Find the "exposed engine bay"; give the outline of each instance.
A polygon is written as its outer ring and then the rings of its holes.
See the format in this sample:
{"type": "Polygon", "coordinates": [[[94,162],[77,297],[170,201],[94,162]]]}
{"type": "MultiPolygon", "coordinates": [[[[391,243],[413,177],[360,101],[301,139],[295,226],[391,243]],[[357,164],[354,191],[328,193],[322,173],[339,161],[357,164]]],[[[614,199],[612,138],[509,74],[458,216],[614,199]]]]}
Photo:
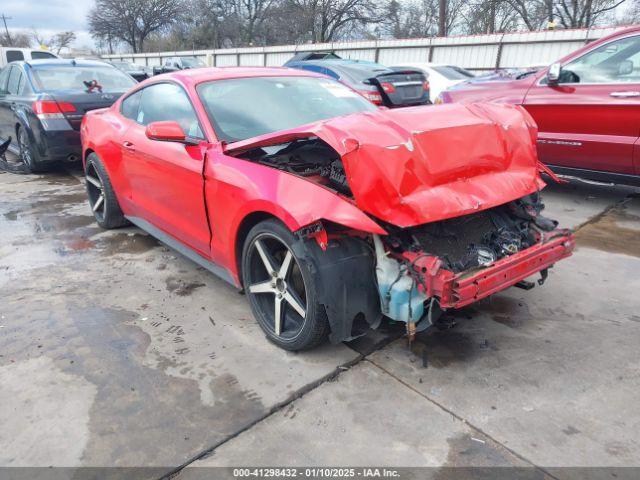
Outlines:
{"type": "MultiPolygon", "coordinates": [[[[510,202],[470,214],[404,228],[374,218],[389,235],[374,235],[350,231],[339,226],[320,223],[304,228],[297,234],[308,239],[315,238],[323,249],[333,240],[350,237],[366,243],[371,252],[372,288],[379,293],[380,313],[394,320],[406,323],[409,337],[433,325],[445,309],[460,308],[511,286],[529,289],[535,285],[524,278],[540,273],[540,286],[546,278],[548,269],[558,260],[570,255],[573,248],[573,238],[568,230],[557,228],[558,223],[541,215],[544,207],[537,192],[510,202]]],[[[318,137],[308,137],[277,145],[255,147],[238,155],[245,159],[299,176],[329,188],[353,200],[340,154],[318,137]]],[[[344,338],[358,336],[353,333],[344,338]]],[[[376,322],[367,320],[371,326],[376,322]]]]}
{"type": "Polygon", "coordinates": [[[303,177],[321,177],[317,180],[340,193],[347,195],[351,195],[341,158],[334,149],[324,142],[316,137],[312,137],[293,141],[285,144],[252,149],[243,154],[241,157],[303,177]]]}
{"type": "Polygon", "coordinates": [[[539,198],[539,193],[485,211],[397,231],[394,239],[401,251],[414,251],[439,257],[443,262],[443,267],[455,273],[488,265],[497,260],[516,253],[533,245],[538,242],[541,232],[556,229],[557,222],[539,215],[544,207],[539,198]]]}

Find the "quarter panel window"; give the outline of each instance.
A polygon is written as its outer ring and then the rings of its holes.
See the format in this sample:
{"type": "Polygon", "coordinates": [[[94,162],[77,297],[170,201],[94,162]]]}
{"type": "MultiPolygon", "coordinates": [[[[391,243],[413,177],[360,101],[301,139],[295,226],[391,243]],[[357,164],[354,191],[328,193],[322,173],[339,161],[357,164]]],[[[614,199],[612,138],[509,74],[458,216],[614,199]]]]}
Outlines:
{"type": "Polygon", "coordinates": [[[22,77],[22,73],[20,69],[16,67],[13,67],[9,76],[9,80],[7,89],[9,94],[15,95],[19,93],[19,89],[22,77]]]}
{"type": "Polygon", "coordinates": [[[204,138],[198,122],[197,116],[187,95],[182,88],[174,84],[165,83],[149,86],[143,90],[136,121],[143,125],[159,121],[175,121],[179,123],[183,129],[186,135],[197,138],[204,138]]]}
{"type": "Polygon", "coordinates": [[[6,94],[7,92],[7,84],[10,72],[11,68],[13,67],[6,67],[0,71],[0,94],[6,94]]]}
{"type": "Polygon", "coordinates": [[[123,99],[121,106],[121,114],[125,117],[134,121],[136,121],[138,116],[139,107],[143,91],[139,91],[123,99]]]}
{"type": "Polygon", "coordinates": [[[56,56],[48,52],[40,51],[35,50],[37,51],[31,51],[31,58],[35,60],[38,59],[53,59],[57,58],[56,56]]]}
{"type": "Polygon", "coordinates": [[[24,60],[24,55],[22,51],[18,50],[7,50],[6,53],[7,63],[9,63],[15,61],[20,61],[24,60]]]}

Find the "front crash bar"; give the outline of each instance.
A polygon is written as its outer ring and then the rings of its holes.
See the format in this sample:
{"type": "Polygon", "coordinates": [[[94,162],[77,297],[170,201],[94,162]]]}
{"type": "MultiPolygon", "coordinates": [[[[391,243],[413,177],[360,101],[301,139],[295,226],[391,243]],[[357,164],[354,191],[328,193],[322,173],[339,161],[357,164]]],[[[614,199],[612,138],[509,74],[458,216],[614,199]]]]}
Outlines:
{"type": "Polygon", "coordinates": [[[462,272],[447,280],[442,286],[440,305],[444,308],[460,308],[475,302],[492,294],[512,286],[526,278],[551,266],[558,261],[571,255],[575,244],[574,236],[568,230],[555,237],[543,243],[539,243],[522,251],[497,261],[489,267],[471,272],[462,272]]]}

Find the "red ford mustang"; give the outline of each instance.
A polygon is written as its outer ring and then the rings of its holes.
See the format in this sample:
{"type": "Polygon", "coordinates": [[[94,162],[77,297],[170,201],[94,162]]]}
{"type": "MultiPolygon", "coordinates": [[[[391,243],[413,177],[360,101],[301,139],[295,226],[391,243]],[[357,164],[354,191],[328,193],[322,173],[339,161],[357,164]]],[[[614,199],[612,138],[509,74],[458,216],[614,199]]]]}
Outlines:
{"type": "Polygon", "coordinates": [[[335,342],[352,339],[379,325],[383,315],[406,323],[409,336],[433,324],[444,309],[462,307],[510,286],[533,287],[525,278],[540,272],[544,281],[549,267],[572,252],[573,236],[540,214],[539,190],[543,187],[535,150],[535,124],[521,107],[477,104],[385,110],[377,108],[351,89],[331,79],[309,72],[279,68],[215,68],[183,71],[155,77],[136,86],[110,108],[87,113],[82,124],[83,153],[89,202],[98,223],[107,229],[133,223],[246,292],[255,317],[271,341],[290,351],[311,348],[328,338],[335,342]]]}
{"type": "Polygon", "coordinates": [[[557,172],[619,183],[640,185],[640,27],[636,26],[619,32],[587,45],[549,67],[519,79],[461,85],[442,93],[438,103],[487,101],[522,105],[533,117],[539,128],[538,151],[541,160],[557,172]]]}

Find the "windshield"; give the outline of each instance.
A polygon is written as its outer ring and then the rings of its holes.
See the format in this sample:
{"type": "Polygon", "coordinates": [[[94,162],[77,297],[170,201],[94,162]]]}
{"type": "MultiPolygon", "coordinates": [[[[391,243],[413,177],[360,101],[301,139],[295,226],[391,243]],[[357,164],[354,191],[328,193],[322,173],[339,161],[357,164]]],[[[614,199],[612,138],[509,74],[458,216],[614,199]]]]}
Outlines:
{"type": "Polygon", "coordinates": [[[203,61],[196,57],[181,57],[182,62],[184,66],[191,68],[199,67],[203,67],[206,66],[203,61]]]}
{"type": "Polygon", "coordinates": [[[328,79],[309,77],[253,77],[213,81],[201,84],[197,89],[202,102],[219,139],[229,143],[295,127],[321,120],[363,111],[375,111],[377,107],[352,90],[338,82],[328,79]]]}
{"type": "Polygon", "coordinates": [[[38,90],[45,91],[59,91],[63,90],[86,91],[90,83],[95,80],[102,88],[102,92],[121,92],[127,90],[136,84],[135,80],[114,67],[94,65],[90,66],[56,65],[44,65],[40,66],[32,66],[31,73],[38,90]]]}
{"type": "Polygon", "coordinates": [[[451,66],[434,66],[430,68],[432,68],[437,72],[442,75],[449,80],[466,80],[473,77],[473,74],[459,67],[451,66]]]}

